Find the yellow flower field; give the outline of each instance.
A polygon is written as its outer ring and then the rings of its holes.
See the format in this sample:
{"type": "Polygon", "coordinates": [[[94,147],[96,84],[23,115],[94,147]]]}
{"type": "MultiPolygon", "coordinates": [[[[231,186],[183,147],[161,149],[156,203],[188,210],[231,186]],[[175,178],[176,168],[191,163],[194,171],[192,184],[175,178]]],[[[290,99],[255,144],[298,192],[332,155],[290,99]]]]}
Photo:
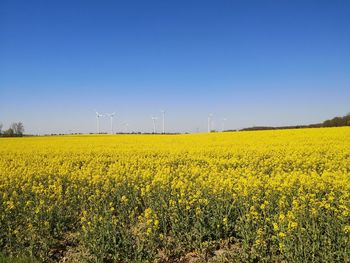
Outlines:
{"type": "Polygon", "coordinates": [[[69,249],[80,256],[80,262],[186,262],[189,254],[196,258],[197,262],[289,262],[350,262],[350,128],[337,128],[307,129],[180,135],[102,135],[8,138],[0,138],[0,252],[12,256],[21,255],[34,257],[41,261],[58,261],[69,249]]]}

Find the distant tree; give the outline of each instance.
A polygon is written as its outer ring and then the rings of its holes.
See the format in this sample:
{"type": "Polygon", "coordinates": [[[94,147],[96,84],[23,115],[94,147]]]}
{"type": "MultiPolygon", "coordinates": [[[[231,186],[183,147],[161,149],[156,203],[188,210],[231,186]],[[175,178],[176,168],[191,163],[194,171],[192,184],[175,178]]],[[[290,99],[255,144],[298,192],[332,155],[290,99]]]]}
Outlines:
{"type": "Polygon", "coordinates": [[[23,135],[25,130],[24,127],[23,123],[22,122],[18,122],[17,125],[17,129],[20,135],[23,135]]]}
{"type": "Polygon", "coordinates": [[[15,134],[13,129],[11,128],[8,129],[3,132],[3,136],[6,137],[13,137],[15,134]]]}
{"type": "Polygon", "coordinates": [[[0,122],[0,136],[2,133],[3,123],[2,125],[0,122]]]}
{"type": "Polygon", "coordinates": [[[18,122],[16,123],[12,123],[10,128],[13,130],[14,135],[21,136],[23,135],[24,131],[24,126],[22,122],[18,122]]]}
{"type": "Polygon", "coordinates": [[[22,122],[18,122],[17,125],[17,134],[21,136],[24,134],[24,126],[22,122]]]}
{"type": "Polygon", "coordinates": [[[17,123],[12,123],[10,126],[10,128],[13,132],[13,134],[17,134],[17,123]]]}
{"type": "Polygon", "coordinates": [[[345,116],[346,124],[348,126],[350,126],[350,112],[345,116]]]}

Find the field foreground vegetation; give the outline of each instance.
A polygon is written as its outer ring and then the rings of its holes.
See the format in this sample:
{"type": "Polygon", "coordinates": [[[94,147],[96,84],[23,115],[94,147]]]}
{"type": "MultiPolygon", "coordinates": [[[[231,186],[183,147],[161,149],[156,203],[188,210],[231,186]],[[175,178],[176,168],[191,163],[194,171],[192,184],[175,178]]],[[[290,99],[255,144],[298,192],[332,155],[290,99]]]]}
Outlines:
{"type": "Polygon", "coordinates": [[[9,257],[21,256],[35,258],[39,261],[92,262],[307,262],[350,262],[350,127],[342,128],[332,128],[182,135],[108,135],[14,138],[0,139],[0,253],[9,257]]]}

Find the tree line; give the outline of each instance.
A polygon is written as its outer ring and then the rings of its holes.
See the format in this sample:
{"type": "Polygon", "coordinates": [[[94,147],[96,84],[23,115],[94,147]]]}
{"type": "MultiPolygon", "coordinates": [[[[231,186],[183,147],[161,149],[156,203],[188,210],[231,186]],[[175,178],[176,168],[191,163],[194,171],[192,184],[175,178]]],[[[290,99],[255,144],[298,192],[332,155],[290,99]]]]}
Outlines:
{"type": "Polygon", "coordinates": [[[3,137],[19,137],[23,136],[24,132],[24,126],[22,122],[15,122],[17,123],[12,123],[8,129],[4,130],[3,129],[3,124],[0,123],[0,136],[3,137]]]}
{"type": "Polygon", "coordinates": [[[304,125],[284,126],[277,127],[263,126],[257,126],[241,129],[241,131],[265,130],[282,129],[288,129],[309,128],[314,128],[329,127],[333,127],[350,126],[350,111],[347,115],[340,117],[335,117],[329,120],[325,120],[324,122],[320,123],[312,124],[308,125],[304,125]]]}
{"type": "Polygon", "coordinates": [[[350,111],[348,114],[342,117],[336,117],[332,119],[324,121],[322,125],[324,127],[331,127],[346,126],[350,126],[350,111]]]}

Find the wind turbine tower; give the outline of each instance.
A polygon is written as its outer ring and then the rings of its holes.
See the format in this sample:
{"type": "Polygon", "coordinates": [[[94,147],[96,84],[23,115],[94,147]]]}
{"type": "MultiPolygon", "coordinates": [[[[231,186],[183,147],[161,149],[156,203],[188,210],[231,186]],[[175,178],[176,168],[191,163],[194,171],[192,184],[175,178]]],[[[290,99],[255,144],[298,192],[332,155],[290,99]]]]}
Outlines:
{"type": "Polygon", "coordinates": [[[95,109],[96,114],[97,126],[97,132],[99,135],[100,131],[100,122],[99,118],[105,116],[101,114],[99,114],[95,109]]]}
{"type": "Polygon", "coordinates": [[[208,133],[210,133],[212,129],[212,126],[211,128],[212,124],[212,118],[213,114],[211,112],[208,117],[208,133]]]}
{"type": "Polygon", "coordinates": [[[153,122],[153,132],[155,135],[156,131],[156,123],[157,117],[152,116],[151,118],[153,122]]]}
{"type": "Polygon", "coordinates": [[[113,127],[113,119],[116,113],[114,112],[110,114],[107,113],[106,115],[110,117],[110,124],[111,134],[115,133],[114,132],[113,127]]]}
{"type": "Polygon", "coordinates": [[[165,110],[161,110],[162,116],[162,133],[165,134],[165,110]]]}

